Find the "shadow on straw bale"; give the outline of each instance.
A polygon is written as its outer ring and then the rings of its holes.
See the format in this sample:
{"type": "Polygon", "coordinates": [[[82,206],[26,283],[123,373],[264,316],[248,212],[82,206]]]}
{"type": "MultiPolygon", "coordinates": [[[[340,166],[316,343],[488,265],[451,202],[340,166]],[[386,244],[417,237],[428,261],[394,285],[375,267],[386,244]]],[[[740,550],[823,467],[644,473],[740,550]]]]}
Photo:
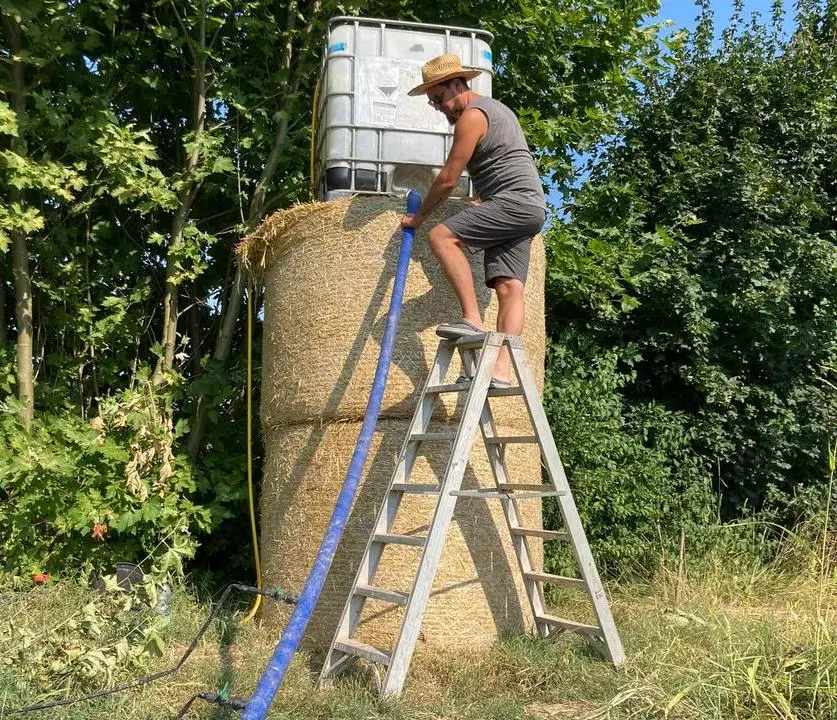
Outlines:
{"type": "MultiPolygon", "coordinates": [[[[239,247],[239,260],[265,280],[264,362],[261,413],[264,428],[322,420],[362,418],[380,350],[401,238],[398,222],[402,213],[401,201],[387,197],[356,197],[351,199],[299,206],[274,214],[239,247]]],[[[462,208],[462,201],[450,201],[417,232],[390,374],[381,411],[382,418],[409,418],[413,412],[416,392],[421,387],[438,344],[434,329],[440,322],[460,316],[455,296],[427,244],[425,231],[462,208]]],[[[533,240],[530,274],[526,289],[527,322],[523,336],[538,385],[542,385],[544,350],[544,250],[541,238],[533,240]]],[[[485,287],[481,253],[471,257],[480,306],[487,327],[495,327],[497,309],[494,294],[485,287]]],[[[456,411],[455,399],[438,404],[437,416],[451,418],[456,411]]],[[[499,414],[498,421],[515,424],[525,421],[525,417],[499,414]]]]}
{"type": "MultiPolygon", "coordinates": [[[[422,626],[417,652],[445,648],[478,648],[490,646],[502,635],[526,631],[530,628],[528,605],[499,502],[462,498],[458,503],[422,626]]],[[[340,422],[269,429],[266,435],[265,479],[261,506],[265,584],[301,591],[326,527],[360,429],[358,422],[340,422]]],[[[410,421],[390,418],[378,424],[359,491],[339,549],[305,638],[307,649],[319,658],[330,643],[410,421]]],[[[419,548],[387,547],[375,585],[407,592],[414,576],[419,548]]],[[[401,607],[369,602],[357,637],[380,647],[391,647],[401,607]]],[[[436,496],[405,496],[394,532],[423,535],[431,518],[436,496]]],[[[511,446],[506,457],[510,476],[516,482],[540,482],[539,452],[534,446],[511,446]]],[[[410,481],[435,483],[444,471],[448,448],[434,448],[418,459],[410,481]]],[[[464,487],[491,486],[493,480],[485,451],[477,442],[463,482],[464,487]]],[[[541,502],[533,500],[519,502],[523,526],[541,527],[541,502]]],[[[268,604],[264,620],[281,627],[285,615],[268,604]]],[[[541,566],[542,546],[532,543],[537,568],[541,566]]],[[[451,423],[437,422],[433,430],[454,430],[451,423]]],[[[526,429],[503,427],[505,431],[521,435],[526,429]]]]}

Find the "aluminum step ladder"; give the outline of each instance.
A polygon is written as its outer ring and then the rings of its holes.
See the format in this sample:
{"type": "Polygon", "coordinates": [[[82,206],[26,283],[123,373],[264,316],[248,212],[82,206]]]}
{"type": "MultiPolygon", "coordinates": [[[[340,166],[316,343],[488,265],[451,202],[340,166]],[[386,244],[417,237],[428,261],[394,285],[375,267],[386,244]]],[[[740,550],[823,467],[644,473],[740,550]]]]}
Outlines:
{"type": "Polygon", "coordinates": [[[458,497],[500,498],[535,622],[541,638],[560,631],[576,631],[598,638],[608,659],[617,667],[624,662],[623,648],[566,477],[520,337],[498,333],[487,333],[459,339],[441,341],[418,403],[371,536],[365,550],[339,624],[325,660],[320,679],[338,674],[358,657],[387,667],[380,693],[397,696],[402,690],[454,508],[458,497]],[[367,598],[405,606],[395,647],[390,652],[352,639],[367,598]],[[412,588],[409,593],[378,587],[373,582],[384,550],[388,544],[414,545],[423,548],[412,588]],[[526,442],[538,444],[550,484],[526,485],[509,481],[505,460],[505,445],[526,442]],[[564,577],[536,571],[528,542],[529,537],[570,542],[577,564],[579,578],[564,577]],[[587,591],[598,623],[591,625],[549,615],[545,609],[544,584],[587,591]],[[431,493],[439,496],[426,537],[393,534],[392,530],[403,495],[414,493],[431,493]],[[531,436],[498,436],[488,398],[522,394],[534,432],[531,436]],[[439,485],[410,483],[410,476],[422,443],[454,441],[443,479],[439,485]],[[562,532],[520,527],[517,503],[529,498],[555,497],[564,522],[562,532]],[[460,488],[478,428],[481,432],[495,480],[495,488],[464,491],[460,488]],[[435,402],[442,393],[468,393],[456,433],[427,433],[435,402]],[[508,388],[489,388],[495,364],[502,346],[507,346],[518,385],[508,388]],[[456,351],[461,355],[468,381],[451,384],[443,384],[456,351]]]}

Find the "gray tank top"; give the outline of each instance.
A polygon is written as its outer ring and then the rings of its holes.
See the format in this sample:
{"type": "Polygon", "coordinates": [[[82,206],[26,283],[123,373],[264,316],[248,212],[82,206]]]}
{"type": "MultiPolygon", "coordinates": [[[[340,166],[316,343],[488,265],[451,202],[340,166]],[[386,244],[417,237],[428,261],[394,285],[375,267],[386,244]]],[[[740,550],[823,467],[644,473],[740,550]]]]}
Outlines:
{"type": "Polygon", "coordinates": [[[477,195],[483,200],[494,198],[510,199],[518,203],[545,208],[545,200],[540,179],[518,119],[508,107],[496,100],[486,97],[480,97],[467,105],[483,111],[488,123],[487,134],[478,144],[467,166],[468,172],[473,181],[477,195]]]}

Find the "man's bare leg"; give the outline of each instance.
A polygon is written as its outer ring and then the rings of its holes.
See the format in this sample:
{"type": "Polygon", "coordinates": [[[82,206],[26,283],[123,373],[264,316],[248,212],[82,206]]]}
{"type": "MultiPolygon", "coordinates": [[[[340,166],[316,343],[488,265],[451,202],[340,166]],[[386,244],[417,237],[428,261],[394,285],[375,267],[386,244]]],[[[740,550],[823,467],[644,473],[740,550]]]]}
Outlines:
{"type": "MultiPolygon", "coordinates": [[[[497,294],[498,304],[497,331],[503,333],[520,336],[523,330],[525,315],[524,286],[521,281],[510,277],[499,277],[494,280],[494,289],[497,294]]],[[[510,359],[508,349],[504,346],[499,355],[495,366],[494,375],[496,379],[508,382],[511,376],[510,359]]]]}
{"type": "Polygon", "coordinates": [[[472,272],[461,240],[455,235],[443,224],[439,224],[432,229],[429,234],[429,244],[434,254],[439,261],[460,303],[462,311],[462,319],[466,320],[479,328],[484,329],[479,310],[472,272]]]}

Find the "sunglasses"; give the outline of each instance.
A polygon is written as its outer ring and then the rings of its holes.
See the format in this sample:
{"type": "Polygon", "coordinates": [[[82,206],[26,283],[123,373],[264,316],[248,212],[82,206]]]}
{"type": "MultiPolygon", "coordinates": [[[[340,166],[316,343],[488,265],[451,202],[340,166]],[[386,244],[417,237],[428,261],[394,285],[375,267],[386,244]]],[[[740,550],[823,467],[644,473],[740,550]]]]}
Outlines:
{"type": "Polygon", "coordinates": [[[450,84],[444,83],[439,86],[444,88],[442,92],[428,99],[428,104],[436,110],[438,111],[442,109],[442,104],[447,93],[450,88],[450,84]]]}

